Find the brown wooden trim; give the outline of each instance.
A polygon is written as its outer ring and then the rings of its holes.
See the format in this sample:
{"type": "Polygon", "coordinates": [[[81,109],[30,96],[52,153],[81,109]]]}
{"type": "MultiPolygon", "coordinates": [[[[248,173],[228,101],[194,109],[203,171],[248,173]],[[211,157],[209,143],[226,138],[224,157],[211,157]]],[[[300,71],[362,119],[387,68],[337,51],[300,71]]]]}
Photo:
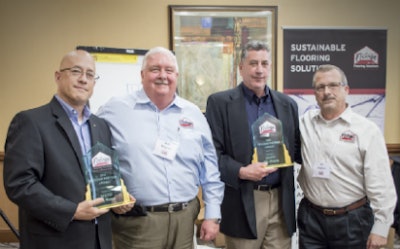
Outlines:
{"type": "Polygon", "coordinates": [[[391,155],[400,154],[400,144],[387,144],[388,153],[391,155]]]}
{"type": "Polygon", "coordinates": [[[4,161],[4,152],[0,151],[0,162],[4,161]]]}
{"type": "Polygon", "coordinates": [[[18,238],[15,235],[11,230],[5,229],[1,229],[0,232],[0,242],[19,242],[18,238]]]}

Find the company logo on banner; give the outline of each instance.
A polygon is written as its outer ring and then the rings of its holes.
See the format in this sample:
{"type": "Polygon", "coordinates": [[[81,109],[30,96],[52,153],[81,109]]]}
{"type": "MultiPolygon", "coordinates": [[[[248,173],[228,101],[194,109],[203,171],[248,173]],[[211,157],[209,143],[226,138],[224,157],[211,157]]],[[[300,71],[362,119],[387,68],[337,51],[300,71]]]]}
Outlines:
{"type": "Polygon", "coordinates": [[[356,68],[378,68],[379,66],[379,54],[370,48],[366,46],[360,50],[355,53],[354,58],[354,65],[352,65],[356,68]]]}

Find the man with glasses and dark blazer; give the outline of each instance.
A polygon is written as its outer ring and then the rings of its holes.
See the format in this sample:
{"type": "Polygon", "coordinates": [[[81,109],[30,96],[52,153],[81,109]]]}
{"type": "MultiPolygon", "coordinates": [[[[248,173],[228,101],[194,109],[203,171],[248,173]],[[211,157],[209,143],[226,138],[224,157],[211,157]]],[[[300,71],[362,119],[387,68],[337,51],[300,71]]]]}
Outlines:
{"type": "MultiPolygon", "coordinates": [[[[73,248],[92,249],[111,249],[111,217],[107,208],[103,209],[95,207],[104,202],[103,198],[85,201],[86,183],[83,170],[85,166],[83,157],[97,141],[111,148],[111,133],[105,121],[91,114],[88,105],[88,99],[92,95],[96,77],[94,60],[90,54],[82,50],[76,50],[67,54],[62,58],[59,70],[55,72],[55,80],[57,84],[57,92],[49,103],[37,108],[20,112],[13,119],[9,127],[5,146],[4,169],[4,184],[7,195],[19,208],[20,249],[69,249],[73,248]]],[[[133,206],[130,204],[119,208],[115,208],[115,212],[122,213],[127,211],[133,206]]]]}

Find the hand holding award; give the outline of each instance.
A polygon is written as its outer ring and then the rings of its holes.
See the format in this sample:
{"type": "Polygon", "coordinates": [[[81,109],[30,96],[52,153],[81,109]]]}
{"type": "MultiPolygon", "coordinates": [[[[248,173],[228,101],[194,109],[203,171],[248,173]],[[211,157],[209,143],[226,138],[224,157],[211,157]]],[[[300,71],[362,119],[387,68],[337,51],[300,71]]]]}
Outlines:
{"type": "Polygon", "coordinates": [[[123,181],[121,178],[120,174],[118,158],[115,152],[106,146],[100,143],[96,143],[84,157],[85,165],[84,171],[87,184],[86,200],[93,200],[100,197],[104,198],[104,203],[98,206],[100,208],[111,208],[133,203],[135,199],[132,199],[127,191],[123,181]]]}

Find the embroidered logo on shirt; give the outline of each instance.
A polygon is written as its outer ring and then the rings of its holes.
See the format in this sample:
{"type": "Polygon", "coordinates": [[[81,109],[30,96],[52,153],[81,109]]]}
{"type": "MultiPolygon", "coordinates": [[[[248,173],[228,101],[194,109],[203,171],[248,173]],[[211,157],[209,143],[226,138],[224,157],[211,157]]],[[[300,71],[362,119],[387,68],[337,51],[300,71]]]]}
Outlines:
{"type": "Polygon", "coordinates": [[[346,142],[350,142],[354,143],[357,136],[351,131],[346,131],[342,133],[340,137],[340,140],[346,142]]]}
{"type": "Polygon", "coordinates": [[[185,117],[183,117],[183,118],[179,120],[179,123],[181,127],[186,128],[193,128],[193,122],[189,119],[185,117]]]}

